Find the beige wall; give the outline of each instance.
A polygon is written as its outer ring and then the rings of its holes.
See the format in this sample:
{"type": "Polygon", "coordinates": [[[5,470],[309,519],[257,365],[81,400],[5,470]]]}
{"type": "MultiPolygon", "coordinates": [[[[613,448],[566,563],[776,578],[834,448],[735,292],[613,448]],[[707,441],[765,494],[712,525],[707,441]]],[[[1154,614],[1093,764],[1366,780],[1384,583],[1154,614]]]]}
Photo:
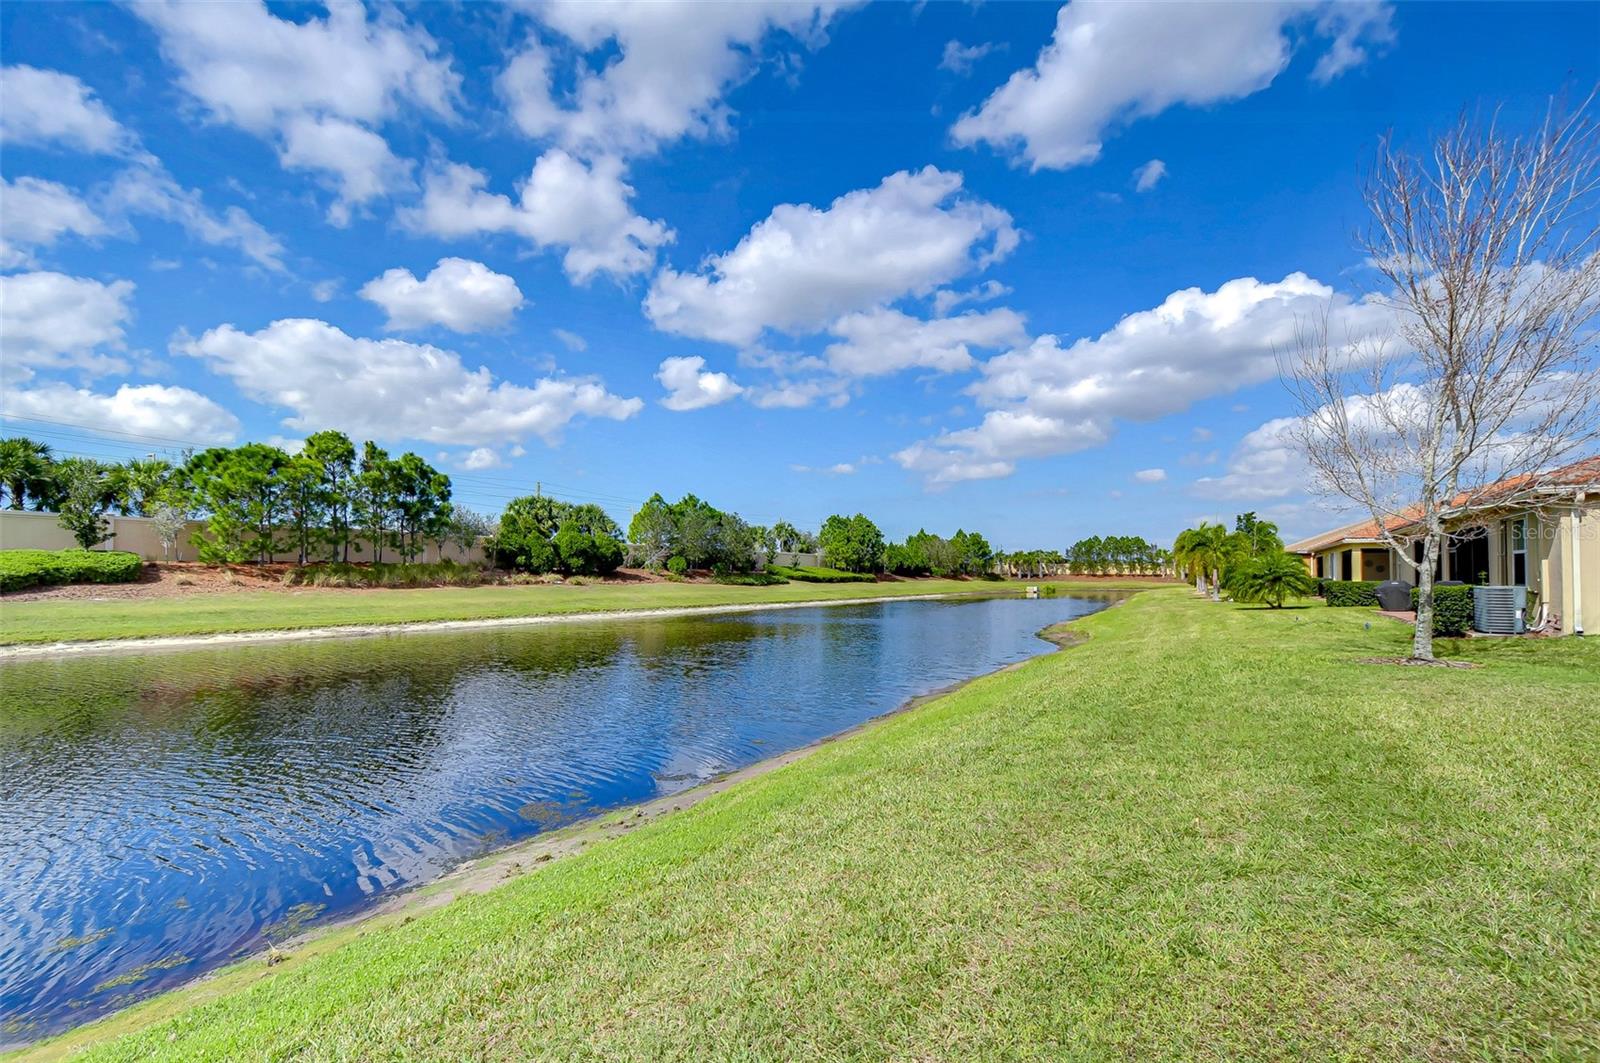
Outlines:
{"type": "MultiPolygon", "coordinates": [[[[76,541],[59,523],[55,514],[0,510],[0,549],[64,549],[76,547],[76,541]]],[[[107,519],[111,535],[96,548],[124,550],[135,553],[147,560],[166,560],[154,522],[147,518],[114,516],[107,519]]],[[[430,562],[446,559],[476,564],[484,560],[484,551],[476,546],[465,552],[457,544],[446,544],[442,551],[432,543],[426,545],[419,560],[430,562]]],[[[200,522],[190,522],[178,539],[175,560],[192,561],[198,558],[192,540],[193,534],[205,526],[200,522]]],[[[369,540],[352,540],[351,557],[352,561],[367,561],[373,558],[369,540]]],[[[274,554],[273,561],[294,562],[299,557],[296,551],[274,554]]],[[[400,555],[391,547],[385,547],[384,561],[400,561],[400,555]]],[[[313,560],[326,559],[326,550],[313,556],[313,560]]]]}
{"type": "Polygon", "coordinates": [[[1527,521],[1525,584],[1530,592],[1530,620],[1537,618],[1537,607],[1541,604],[1560,617],[1563,634],[1581,630],[1592,632],[1600,621],[1600,508],[1600,497],[1590,496],[1580,507],[1573,504],[1548,508],[1543,512],[1528,510],[1504,514],[1487,524],[1488,568],[1491,583],[1510,586],[1514,578],[1514,560],[1510,527],[1517,520],[1527,521]],[[1578,569],[1581,588],[1574,583],[1574,568],[1578,569]],[[1576,531],[1577,563],[1574,567],[1574,531],[1576,531]]]}
{"type": "MultiPolygon", "coordinates": [[[[1530,623],[1537,619],[1537,606],[1543,605],[1560,617],[1564,635],[1581,630],[1590,635],[1600,635],[1600,494],[1589,494],[1580,505],[1570,500],[1564,505],[1547,507],[1544,512],[1519,511],[1495,517],[1487,526],[1487,571],[1492,584],[1509,585],[1514,575],[1509,526],[1516,519],[1527,519],[1526,585],[1530,595],[1530,623]]],[[[1321,557],[1326,578],[1396,579],[1415,584],[1417,573],[1386,548],[1332,546],[1307,556],[1308,570],[1315,574],[1317,558],[1321,557]],[[1353,576],[1342,567],[1345,549],[1362,550],[1360,576],[1353,576]],[[1389,575],[1377,575],[1376,557],[1385,556],[1389,575]]],[[[1444,578],[1472,582],[1478,573],[1453,573],[1446,558],[1444,578]]]]}
{"type": "Polygon", "coordinates": [[[1582,507],[1575,507],[1551,521],[1554,533],[1538,541],[1548,544],[1546,571],[1550,606],[1561,618],[1563,634],[1581,630],[1588,634],[1600,634],[1600,497],[1590,497],[1582,507]]]}

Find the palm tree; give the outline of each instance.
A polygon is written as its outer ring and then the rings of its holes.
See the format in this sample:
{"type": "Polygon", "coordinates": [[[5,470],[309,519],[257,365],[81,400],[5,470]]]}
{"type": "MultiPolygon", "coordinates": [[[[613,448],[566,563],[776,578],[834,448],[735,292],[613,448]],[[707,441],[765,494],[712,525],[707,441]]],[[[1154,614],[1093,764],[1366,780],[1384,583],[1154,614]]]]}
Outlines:
{"type": "Polygon", "coordinates": [[[1221,579],[1236,553],[1236,542],[1222,524],[1203,522],[1196,528],[1188,529],[1178,536],[1173,549],[1174,562],[1187,576],[1195,579],[1197,593],[1204,594],[1209,581],[1211,599],[1219,600],[1221,579]]]}
{"type": "Polygon", "coordinates": [[[1174,542],[1171,553],[1176,572],[1186,580],[1194,579],[1196,594],[1203,594],[1203,571],[1196,565],[1194,556],[1196,529],[1190,528],[1179,533],[1174,542]]]}
{"type": "Polygon", "coordinates": [[[27,500],[32,499],[36,510],[41,509],[50,490],[54,465],[49,445],[22,437],[12,437],[0,441],[0,486],[9,497],[11,510],[23,510],[27,500]]]}
{"type": "Polygon", "coordinates": [[[174,468],[170,462],[152,456],[145,459],[132,458],[124,462],[119,468],[115,477],[120,495],[119,501],[123,509],[139,516],[153,516],[161,495],[170,478],[174,468]]]}
{"type": "Polygon", "coordinates": [[[1288,596],[1305,597],[1315,592],[1317,581],[1307,572],[1304,562],[1299,557],[1280,550],[1249,559],[1238,566],[1228,579],[1228,588],[1235,601],[1265,603],[1271,608],[1280,608],[1288,596]]]}

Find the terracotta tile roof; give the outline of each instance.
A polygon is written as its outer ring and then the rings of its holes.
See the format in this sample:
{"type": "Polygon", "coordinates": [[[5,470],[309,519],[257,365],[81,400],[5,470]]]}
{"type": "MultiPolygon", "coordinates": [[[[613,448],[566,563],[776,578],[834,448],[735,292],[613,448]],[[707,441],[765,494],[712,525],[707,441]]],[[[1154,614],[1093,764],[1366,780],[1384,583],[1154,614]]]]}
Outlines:
{"type": "MultiPolygon", "coordinates": [[[[1382,541],[1378,523],[1370,519],[1350,524],[1285,546],[1286,552],[1306,554],[1313,553],[1341,543],[1370,543],[1382,541]]],[[[1392,531],[1404,526],[1410,521],[1405,517],[1393,517],[1387,524],[1392,531]]]]}
{"type": "MultiPolygon", "coordinates": [[[[1476,509],[1493,505],[1532,485],[1557,489],[1587,487],[1600,491],[1600,455],[1595,455],[1559,468],[1547,474],[1530,474],[1505,479],[1474,492],[1461,492],[1452,499],[1447,509],[1476,509]]],[[[1381,542],[1379,527],[1375,520],[1356,522],[1286,546],[1288,552],[1306,554],[1313,553],[1341,543],[1381,542]]],[[[1391,519],[1387,527],[1392,531],[1405,527],[1412,517],[1400,516],[1391,519]]]]}
{"type": "Polygon", "coordinates": [[[1490,505],[1524,488],[1531,486],[1554,488],[1600,487],[1600,455],[1595,455],[1559,468],[1549,473],[1527,474],[1508,478],[1486,486],[1475,492],[1461,492],[1452,499],[1448,508],[1453,509],[1490,505]]]}

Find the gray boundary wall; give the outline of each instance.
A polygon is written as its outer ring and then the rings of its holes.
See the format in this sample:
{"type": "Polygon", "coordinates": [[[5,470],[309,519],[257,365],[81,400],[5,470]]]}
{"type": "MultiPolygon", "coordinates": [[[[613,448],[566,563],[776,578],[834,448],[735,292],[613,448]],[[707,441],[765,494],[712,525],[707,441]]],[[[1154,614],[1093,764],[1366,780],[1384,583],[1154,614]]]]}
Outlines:
{"type": "MultiPolygon", "coordinates": [[[[190,561],[198,560],[192,536],[205,528],[204,522],[190,521],[178,538],[175,557],[165,557],[155,523],[149,518],[129,516],[107,516],[110,535],[96,549],[129,551],[149,561],[175,560],[190,561]]],[[[56,550],[76,547],[75,539],[59,524],[56,514],[0,509],[0,549],[33,549],[56,550]]],[[[482,563],[485,551],[476,546],[464,551],[456,544],[445,544],[442,550],[430,541],[425,546],[418,560],[431,563],[446,559],[467,563],[482,563]]],[[[368,561],[373,555],[369,542],[363,538],[352,539],[351,560],[368,561]]],[[[274,554],[275,562],[294,562],[299,558],[296,551],[274,554]]],[[[400,561],[399,553],[392,547],[385,547],[384,561],[400,561]]],[[[326,546],[314,549],[312,560],[326,560],[326,546]]]]}

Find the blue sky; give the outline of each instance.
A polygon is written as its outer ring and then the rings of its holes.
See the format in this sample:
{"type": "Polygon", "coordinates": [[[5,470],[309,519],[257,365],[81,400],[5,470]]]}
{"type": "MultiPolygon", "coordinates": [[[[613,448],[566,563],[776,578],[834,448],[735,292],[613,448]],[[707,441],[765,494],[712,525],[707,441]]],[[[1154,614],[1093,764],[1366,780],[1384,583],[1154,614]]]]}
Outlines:
{"type": "Polygon", "coordinates": [[[490,512],[532,487],[602,503],[623,523],[650,492],[695,492],[758,523],[865,510],[891,534],[978,526],[1003,548],[1060,547],[1087,533],[1138,533],[1164,541],[1192,521],[1256,508],[1300,534],[1337,519],[1320,510],[1282,433],[1292,407],[1272,368],[1296,321],[1326,308],[1340,328],[1365,335],[1385,327],[1352,237],[1361,222],[1360,175],[1383,132],[1416,146],[1468,108],[1499,108],[1504,124],[1536,122],[1553,92],[1584,92],[1600,78],[1600,4],[1074,4],[417,6],[9,4],[1,8],[5,431],[48,439],[61,452],[115,456],[244,439],[294,441],[323,426],[419,452],[452,473],[461,502],[490,512]]]}

